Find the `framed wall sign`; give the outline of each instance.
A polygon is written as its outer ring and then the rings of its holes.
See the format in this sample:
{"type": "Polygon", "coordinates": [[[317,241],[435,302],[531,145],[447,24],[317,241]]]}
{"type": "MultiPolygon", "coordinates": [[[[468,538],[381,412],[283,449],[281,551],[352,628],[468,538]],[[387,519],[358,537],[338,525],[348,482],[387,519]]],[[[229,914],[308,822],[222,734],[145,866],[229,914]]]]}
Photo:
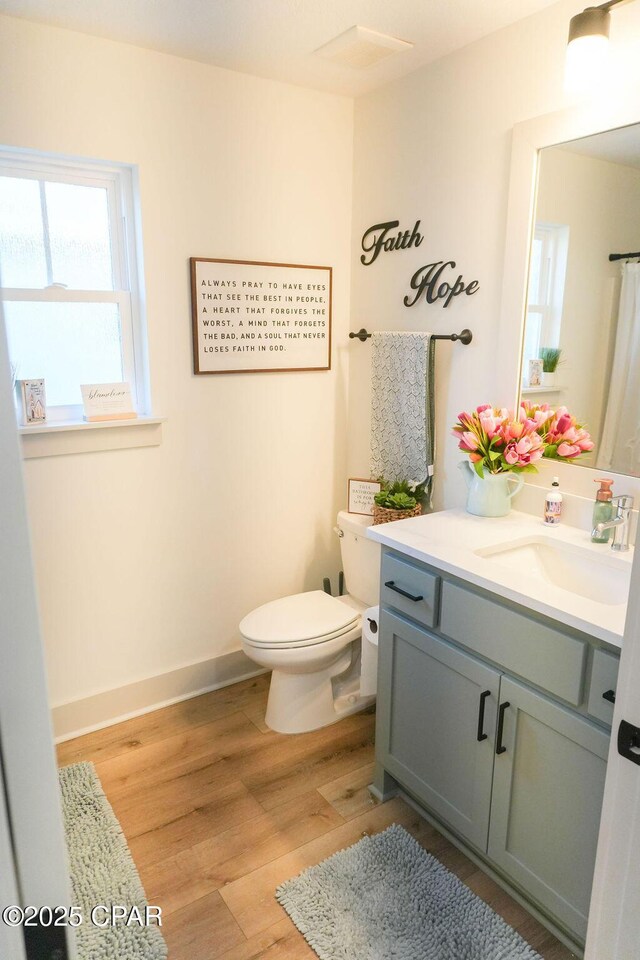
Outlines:
{"type": "Polygon", "coordinates": [[[381,488],[381,482],[366,479],[350,478],[348,482],[348,512],[368,516],[373,516],[374,495],[380,492],[381,488]]]}
{"type": "Polygon", "coordinates": [[[192,309],[194,370],[196,374],[234,373],[270,371],[330,370],[332,267],[214,259],[191,258],[192,309]]]}

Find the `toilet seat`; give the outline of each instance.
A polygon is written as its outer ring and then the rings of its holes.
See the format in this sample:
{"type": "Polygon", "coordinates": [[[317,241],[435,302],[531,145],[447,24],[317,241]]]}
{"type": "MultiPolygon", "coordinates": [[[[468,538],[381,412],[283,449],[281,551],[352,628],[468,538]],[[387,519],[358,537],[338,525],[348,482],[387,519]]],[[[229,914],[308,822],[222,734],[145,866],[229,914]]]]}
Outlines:
{"type": "Polygon", "coordinates": [[[293,595],[264,604],[246,616],[239,625],[240,632],[247,643],[258,648],[296,648],[324,643],[347,634],[358,625],[359,612],[343,601],[318,590],[293,595]]]}
{"type": "Polygon", "coordinates": [[[357,621],[349,627],[342,631],[319,637],[312,638],[302,641],[268,641],[264,642],[243,637],[246,645],[253,648],[260,649],[300,649],[307,647],[320,646],[327,643],[332,640],[351,634],[359,625],[357,621]]]}

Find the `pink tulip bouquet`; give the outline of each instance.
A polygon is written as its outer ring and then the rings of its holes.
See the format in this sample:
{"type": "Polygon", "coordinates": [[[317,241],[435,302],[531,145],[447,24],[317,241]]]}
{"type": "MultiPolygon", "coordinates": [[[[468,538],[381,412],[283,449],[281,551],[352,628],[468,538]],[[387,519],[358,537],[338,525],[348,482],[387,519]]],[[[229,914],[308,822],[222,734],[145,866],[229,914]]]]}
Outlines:
{"type": "Polygon", "coordinates": [[[459,448],[468,455],[478,475],[482,477],[485,471],[492,474],[507,472],[537,472],[536,464],[542,457],[570,461],[593,449],[594,444],[589,434],[563,406],[555,411],[547,404],[533,405],[523,401],[517,415],[504,408],[499,409],[487,404],[478,407],[472,413],[462,412],[452,432],[459,442],[459,448]]]}

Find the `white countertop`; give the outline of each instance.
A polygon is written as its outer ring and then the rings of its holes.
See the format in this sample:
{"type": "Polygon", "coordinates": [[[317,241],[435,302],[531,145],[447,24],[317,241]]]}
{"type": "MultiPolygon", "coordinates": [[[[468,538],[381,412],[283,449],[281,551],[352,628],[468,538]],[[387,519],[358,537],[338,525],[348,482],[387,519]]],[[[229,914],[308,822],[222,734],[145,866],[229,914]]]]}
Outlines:
{"type": "Polygon", "coordinates": [[[583,550],[607,567],[623,567],[625,575],[630,570],[634,551],[614,553],[608,544],[592,544],[589,532],[563,524],[549,528],[537,517],[515,511],[503,518],[480,518],[457,508],[405,520],[368,527],[367,534],[369,538],[408,556],[431,565],[509,600],[620,648],[622,642],[627,603],[604,603],[562,588],[540,574],[514,569],[507,558],[489,560],[478,553],[500,544],[542,537],[565,545],[568,551],[577,548],[584,557],[583,550]]]}

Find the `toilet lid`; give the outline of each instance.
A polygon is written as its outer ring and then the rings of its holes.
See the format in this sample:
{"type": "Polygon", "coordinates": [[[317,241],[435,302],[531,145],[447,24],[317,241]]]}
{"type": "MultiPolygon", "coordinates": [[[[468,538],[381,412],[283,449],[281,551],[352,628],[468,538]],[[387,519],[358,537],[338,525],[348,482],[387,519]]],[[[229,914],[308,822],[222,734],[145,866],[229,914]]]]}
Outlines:
{"type": "Polygon", "coordinates": [[[316,642],[340,635],[356,625],[359,618],[358,612],[339,600],[322,591],[311,591],[290,596],[270,602],[254,610],[243,619],[239,628],[241,633],[247,640],[263,644],[288,644],[312,641],[316,642]]]}

